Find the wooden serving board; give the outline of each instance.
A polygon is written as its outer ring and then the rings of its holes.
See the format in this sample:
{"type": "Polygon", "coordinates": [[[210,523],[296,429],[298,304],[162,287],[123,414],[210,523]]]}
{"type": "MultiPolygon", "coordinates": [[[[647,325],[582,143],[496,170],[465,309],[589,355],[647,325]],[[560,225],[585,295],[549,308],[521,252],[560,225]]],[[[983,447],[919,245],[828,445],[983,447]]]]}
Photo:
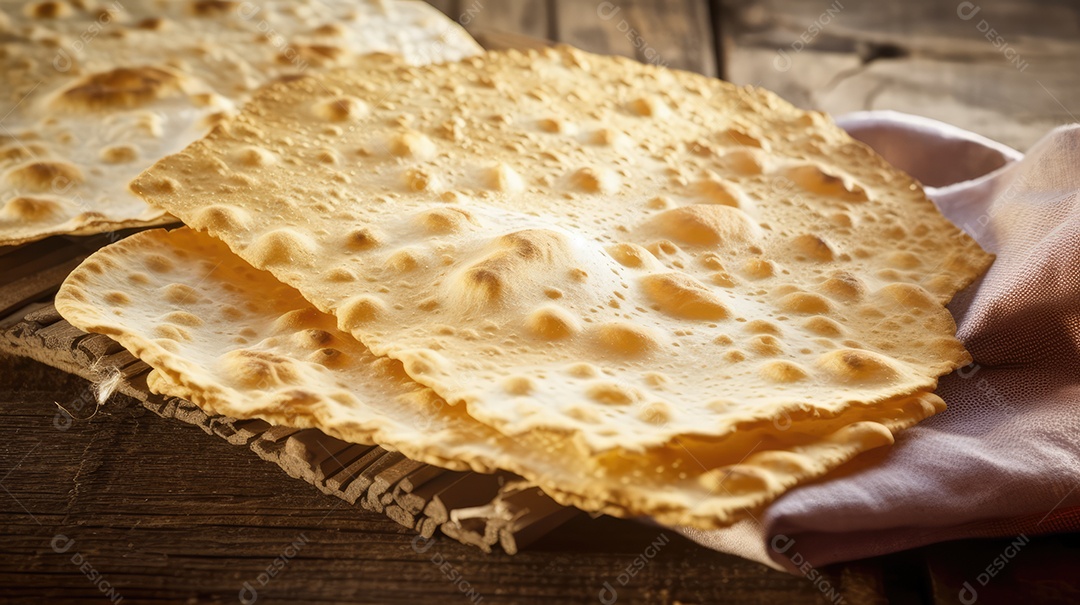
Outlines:
{"type": "Polygon", "coordinates": [[[407,459],[401,453],[370,445],[348,443],[314,430],[272,425],[263,421],[209,415],[187,400],[150,393],[145,380],[151,368],[107,336],[83,332],[63,319],[52,304],[54,295],[69,272],[94,251],[135,231],[129,231],[86,237],[56,237],[18,247],[0,248],[0,352],[31,358],[99,384],[119,374],[114,390],[134,398],[158,415],[193,425],[234,445],[249,447],[258,457],[276,464],[292,477],[306,481],[323,492],[370,511],[379,512],[429,538],[437,531],[488,552],[497,544],[511,555],[581,512],[558,504],[536,487],[521,488],[522,479],[509,473],[486,474],[451,471],[407,459]]]}

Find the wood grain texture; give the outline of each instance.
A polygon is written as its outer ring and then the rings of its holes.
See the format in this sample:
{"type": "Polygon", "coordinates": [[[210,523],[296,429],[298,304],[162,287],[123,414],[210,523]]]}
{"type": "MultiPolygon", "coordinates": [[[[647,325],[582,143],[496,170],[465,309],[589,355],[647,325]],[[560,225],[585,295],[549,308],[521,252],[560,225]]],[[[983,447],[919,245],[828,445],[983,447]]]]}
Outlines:
{"type": "Polygon", "coordinates": [[[458,0],[455,18],[473,34],[492,31],[507,33],[539,39],[552,38],[554,22],[550,11],[553,3],[546,0],[535,1],[517,0],[506,0],[493,2],[480,0],[458,0]]]}
{"type": "Polygon", "coordinates": [[[459,0],[425,0],[430,4],[441,11],[449,17],[456,20],[458,13],[458,8],[459,0]]]}
{"type": "Polygon", "coordinates": [[[597,2],[580,2],[573,0],[555,0],[555,35],[557,40],[596,53],[621,55],[649,63],[687,70],[713,76],[718,75],[710,9],[707,0],[672,0],[665,2],[656,1],[628,0],[597,2]]]}
{"type": "MultiPolygon", "coordinates": [[[[105,603],[101,592],[70,560],[78,552],[129,603],[236,603],[246,581],[258,590],[258,603],[469,603],[470,588],[486,603],[596,603],[605,581],[617,589],[619,603],[828,603],[808,580],[698,547],[671,532],[628,521],[579,516],[513,557],[495,549],[490,555],[440,536],[429,542],[383,515],[358,509],[295,480],[244,450],[173,420],[159,418],[130,397],[115,396],[94,416],[58,429],[55,401],[72,408],[88,394],[88,382],[24,358],[0,357],[0,603],[105,603]],[[624,586],[617,578],[661,538],[665,543],[624,586]],[[296,553],[263,587],[259,575],[287,552],[296,553]],[[56,553],[51,544],[58,534],[76,541],[66,553],[56,553]]],[[[959,603],[959,590],[1004,551],[1010,540],[969,540],[823,569],[846,603],[959,603]]],[[[1080,590],[1074,572],[1080,565],[1077,536],[1033,537],[1012,560],[1008,568],[980,590],[979,603],[1073,603],[1080,590]]]]}
{"type": "Polygon", "coordinates": [[[645,62],[712,75],[718,75],[716,41],[713,36],[713,14],[709,0],[627,0],[598,2],[573,0],[508,0],[500,2],[485,2],[481,0],[453,0],[433,3],[443,12],[460,23],[487,48],[533,47],[545,43],[566,43],[594,53],[622,55],[645,62]]]}
{"type": "Polygon", "coordinates": [[[499,1],[481,0],[433,0],[428,3],[440,10],[445,15],[461,25],[486,48],[492,49],[480,40],[489,35],[499,36],[507,35],[526,40],[531,39],[553,42],[552,0],[503,0],[499,1]]]}
{"type": "Polygon", "coordinates": [[[488,554],[440,536],[429,543],[383,515],[356,509],[293,479],[244,450],[171,420],[156,417],[131,398],[115,396],[93,417],[59,431],[54,425],[55,401],[67,403],[86,395],[89,383],[25,359],[0,358],[0,510],[0,601],[66,603],[103,598],[70,559],[78,551],[128,602],[236,602],[245,580],[259,589],[259,602],[469,603],[461,582],[448,579],[446,563],[489,603],[596,602],[604,581],[618,589],[619,602],[700,603],[820,603],[811,583],[734,557],[704,550],[671,533],[628,521],[581,516],[516,555],[488,554]],[[663,533],[666,543],[624,587],[616,578],[663,533]],[[297,541],[303,542],[295,556],[262,588],[257,576],[297,541]],[[70,551],[58,555],[49,544],[58,533],[76,540],[70,551]]]}
{"type": "Polygon", "coordinates": [[[1080,82],[1073,76],[1080,57],[1080,5],[1029,0],[993,0],[968,3],[921,0],[899,3],[841,0],[831,2],[804,2],[797,0],[725,0],[721,3],[727,78],[737,83],[759,85],[774,91],[797,105],[837,114],[870,109],[890,109],[923,115],[961,126],[1023,150],[1056,125],[1076,122],[1080,112],[1080,82]]]}

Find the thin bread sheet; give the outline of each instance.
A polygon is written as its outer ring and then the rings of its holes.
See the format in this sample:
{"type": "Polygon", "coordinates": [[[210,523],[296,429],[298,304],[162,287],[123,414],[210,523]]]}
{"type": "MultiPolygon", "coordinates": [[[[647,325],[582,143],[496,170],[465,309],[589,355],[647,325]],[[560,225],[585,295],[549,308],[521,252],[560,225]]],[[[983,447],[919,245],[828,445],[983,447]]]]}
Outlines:
{"type": "Polygon", "coordinates": [[[266,87],[239,115],[187,149],[156,164],[131,185],[139,195],[228,244],[239,256],[295,288],[377,354],[401,360],[408,375],[503,434],[519,437],[540,429],[559,432],[587,451],[644,450],[690,434],[709,438],[795,413],[836,416],[848,408],[934,389],[938,377],[969,362],[944,303],[989,266],[992,257],[938,213],[917,183],[840,130],[826,116],[798,109],[765,91],[623,59],[558,48],[541,51],[491,53],[459,62],[414,68],[383,56],[364,59],[356,67],[266,87]]]}
{"type": "Polygon", "coordinates": [[[744,517],[796,484],[818,477],[863,451],[891,443],[893,433],[943,408],[943,402],[932,394],[920,394],[870,406],[854,406],[833,417],[800,414],[765,426],[752,426],[720,439],[685,438],[639,452],[612,450],[597,456],[586,455],[556,432],[538,430],[512,438],[501,434],[407,377],[400,361],[374,355],[348,334],[337,329],[333,316],[319,312],[295,291],[235,256],[219,241],[185,228],[169,232],[158,230],[138,234],[95,253],[69,276],[57,297],[57,309],[79,328],[111,336],[155,369],[149,386],[156,391],[189,399],[209,412],[322,431],[349,441],[381,444],[413,459],[453,469],[510,470],[536,484],[562,503],[588,510],[626,516],[649,515],[664,523],[719,527],[744,517]]]}
{"type": "Polygon", "coordinates": [[[5,77],[0,99],[0,246],[20,244],[55,234],[93,233],[127,227],[176,221],[127,191],[127,183],[155,161],[204,136],[212,126],[239,106],[257,87],[270,80],[346,65],[359,54],[377,51],[399,53],[409,64],[458,59],[481,50],[458,25],[424,2],[322,0],[257,2],[193,1],[156,2],[0,2],[0,69],[5,77]]]}

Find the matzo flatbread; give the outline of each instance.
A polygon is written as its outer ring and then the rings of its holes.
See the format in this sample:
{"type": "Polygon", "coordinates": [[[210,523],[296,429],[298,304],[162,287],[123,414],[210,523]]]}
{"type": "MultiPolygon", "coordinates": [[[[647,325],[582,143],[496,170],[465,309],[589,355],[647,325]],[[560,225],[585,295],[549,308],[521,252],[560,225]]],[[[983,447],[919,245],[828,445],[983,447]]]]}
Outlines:
{"type": "Polygon", "coordinates": [[[357,54],[376,51],[400,53],[410,64],[458,59],[481,51],[459,26],[425,3],[409,1],[361,1],[329,0],[246,2],[192,0],[159,2],[0,2],[0,70],[5,75],[0,100],[0,245],[18,244],[59,233],[90,233],[173,220],[127,191],[127,183],[157,160],[204,136],[211,126],[245,100],[256,87],[274,78],[348,64],[357,54]]]}
{"type": "Polygon", "coordinates": [[[131,184],[134,191],[195,227],[223,240],[240,256],[295,288],[377,354],[399,359],[410,376],[505,435],[523,435],[539,429],[565,432],[590,451],[662,446],[678,435],[724,436],[739,425],[797,411],[835,416],[856,402],[876,402],[934,388],[938,377],[969,361],[943,303],[987,267],[992,258],[937,212],[916,183],[820,115],[799,110],[769,93],[687,73],[562,48],[536,52],[504,52],[438,66],[410,67],[380,56],[358,67],[266,87],[240,115],[188,149],[155,165],[131,184]]]}
{"type": "Polygon", "coordinates": [[[407,377],[399,361],[376,357],[295,291],[233,255],[222,242],[185,228],[168,233],[160,230],[140,233],[94,254],[70,275],[55,300],[58,309],[73,325],[111,336],[155,369],[148,384],[156,391],[190,400],[209,412],[304,428],[317,428],[347,441],[375,443],[402,451],[409,458],[451,468],[489,472],[501,468],[521,474],[564,504],[622,516],[651,515],[663,523],[720,527],[767,503],[791,486],[818,476],[867,449],[891,443],[893,433],[943,408],[941,400],[929,393],[871,406],[854,406],[832,418],[798,415],[781,423],[749,426],[723,439],[685,439],[638,453],[614,450],[595,458],[567,445],[560,434],[539,430],[511,438],[481,423],[407,377]]]}

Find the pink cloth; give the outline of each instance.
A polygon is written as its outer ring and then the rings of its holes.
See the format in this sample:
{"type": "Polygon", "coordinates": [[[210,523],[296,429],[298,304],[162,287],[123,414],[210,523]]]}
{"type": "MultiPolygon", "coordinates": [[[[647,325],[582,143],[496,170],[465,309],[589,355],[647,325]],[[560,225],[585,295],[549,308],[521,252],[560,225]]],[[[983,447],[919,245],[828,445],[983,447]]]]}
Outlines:
{"type": "Polygon", "coordinates": [[[944,123],[891,112],[867,112],[839,118],[841,127],[929,186],[926,191],[945,215],[998,257],[986,276],[956,296],[950,307],[958,325],[958,333],[976,363],[941,379],[937,393],[948,403],[948,410],[899,435],[894,446],[867,453],[825,479],[790,491],[753,519],[719,531],[678,530],[703,545],[799,573],[811,566],[884,554],[939,541],[971,537],[1028,535],[1080,529],[1080,196],[1080,125],[1061,127],[1048,134],[1024,156],[1014,150],[944,123]]]}

